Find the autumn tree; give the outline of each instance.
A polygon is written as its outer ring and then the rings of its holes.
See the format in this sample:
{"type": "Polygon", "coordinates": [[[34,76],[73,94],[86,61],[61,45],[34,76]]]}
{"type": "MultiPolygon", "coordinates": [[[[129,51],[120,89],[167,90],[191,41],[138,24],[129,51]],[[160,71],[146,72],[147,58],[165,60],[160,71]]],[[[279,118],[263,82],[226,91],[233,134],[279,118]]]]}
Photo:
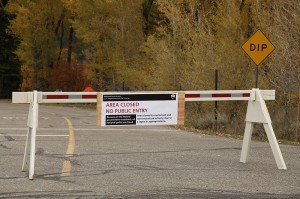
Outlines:
{"type": "Polygon", "coordinates": [[[47,89],[47,79],[50,67],[52,66],[56,56],[58,48],[54,32],[58,14],[62,8],[59,0],[37,1],[16,0],[9,3],[8,10],[11,12],[16,14],[16,18],[11,21],[11,31],[20,38],[20,44],[16,52],[23,64],[23,68],[30,68],[34,75],[33,81],[30,89],[47,89]]]}
{"type": "Polygon", "coordinates": [[[158,9],[167,19],[162,18],[163,22],[161,26],[158,26],[153,34],[148,36],[147,40],[143,45],[142,50],[153,62],[153,67],[156,72],[154,79],[161,79],[156,84],[161,84],[160,89],[165,90],[181,90],[205,88],[209,88],[209,75],[203,75],[204,78],[200,78],[202,74],[207,73],[216,65],[212,56],[214,56],[214,45],[213,41],[212,28],[209,24],[202,20],[203,18],[208,21],[204,16],[206,14],[204,4],[202,1],[175,1],[171,2],[162,0],[157,2],[158,9]]]}
{"type": "MultiPolygon", "coordinates": [[[[71,6],[70,1],[56,0],[48,0],[44,1],[38,0],[31,1],[23,0],[18,0],[14,1],[11,1],[8,6],[8,11],[15,14],[16,16],[11,22],[10,31],[20,39],[20,44],[16,52],[19,58],[22,62],[22,72],[27,72],[33,74],[23,74],[23,77],[27,77],[32,79],[23,79],[22,86],[23,90],[30,90],[34,89],[45,90],[49,89],[50,79],[53,81],[50,74],[54,66],[61,64],[64,65],[64,62],[68,62],[71,68],[71,61],[77,62],[77,60],[72,60],[78,56],[72,52],[79,50],[74,48],[74,30],[70,22],[70,21],[74,15],[71,11],[70,6],[71,6]]],[[[66,88],[65,84],[60,86],[66,88]]]]}
{"type": "Polygon", "coordinates": [[[120,89],[122,82],[132,80],[132,59],[137,52],[139,45],[143,42],[144,36],[143,32],[142,9],[142,5],[143,1],[127,1],[123,0],[117,1],[101,0],[103,1],[79,0],[76,3],[77,13],[77,17],[73,24],[76,31],[76,35],[82,40],[85,46],[83,51],[86,60],[85,63],[90,72],[88,78],[92,79],[96,87],[105,90],[116,90],[120,89]]]}

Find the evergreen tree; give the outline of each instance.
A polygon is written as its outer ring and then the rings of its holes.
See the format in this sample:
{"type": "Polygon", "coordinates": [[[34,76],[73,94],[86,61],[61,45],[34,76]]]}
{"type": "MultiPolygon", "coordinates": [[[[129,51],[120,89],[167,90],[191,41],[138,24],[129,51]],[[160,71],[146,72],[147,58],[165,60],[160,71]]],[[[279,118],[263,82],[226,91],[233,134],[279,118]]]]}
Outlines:
{"type": "Polygon", "coordinates": [[[5,9],[6,4],[7,6],[8,0],[0,0],[0,22],[1,20],[0,27],[0,98],[7,98],[11,97],[11,92],[17,90],[19,86],[20,82],[20,63],[17,57],[14,53],[19,42],[13,35],[9,34],[7,30],[9,25],[9,20],[15,16],[9,13],[5,9]]]}

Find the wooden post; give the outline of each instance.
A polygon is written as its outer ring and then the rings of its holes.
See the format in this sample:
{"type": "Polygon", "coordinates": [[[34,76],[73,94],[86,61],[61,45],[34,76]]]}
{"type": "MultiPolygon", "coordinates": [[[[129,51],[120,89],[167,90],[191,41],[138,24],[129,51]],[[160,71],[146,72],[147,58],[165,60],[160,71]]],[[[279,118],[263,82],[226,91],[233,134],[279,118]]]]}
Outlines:
{"type": "Polygon", "coordinates": [[[97,122],[96,121],[97,125],[97,126],[101,127],[101,114],[102,110],[101,112],[102,108],[102,93],[98,92],[97,95],[97,105],[96,112],[97,116],[96,114],[97,122]]]}
{"type": "Polygon", "coordinates": [[[179,92],[178,95],[178,116],[177,121],[178,125],[184,125],[185,119],[185,92],[179,92]]]}

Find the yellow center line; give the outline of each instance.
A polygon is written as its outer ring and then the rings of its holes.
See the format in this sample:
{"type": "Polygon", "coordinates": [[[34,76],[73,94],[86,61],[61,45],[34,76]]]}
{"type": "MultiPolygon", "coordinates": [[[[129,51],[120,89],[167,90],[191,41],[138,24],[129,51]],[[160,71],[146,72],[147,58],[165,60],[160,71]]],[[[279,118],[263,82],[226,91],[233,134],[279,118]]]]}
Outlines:
{"type": "Polygon", "coordinates": [[[72,123],[71,122],[67,117],[63,117],[67,122],[68,123],[69,131],[69,140],[67,149],[65,157],[66,157],[66,159],[63,164],[62,173],[61,171],[61,176],[70,176],[71,168],[71,160],[70,162],[72,155],[73,157],[75,145],[75,135],[72,123]]]}

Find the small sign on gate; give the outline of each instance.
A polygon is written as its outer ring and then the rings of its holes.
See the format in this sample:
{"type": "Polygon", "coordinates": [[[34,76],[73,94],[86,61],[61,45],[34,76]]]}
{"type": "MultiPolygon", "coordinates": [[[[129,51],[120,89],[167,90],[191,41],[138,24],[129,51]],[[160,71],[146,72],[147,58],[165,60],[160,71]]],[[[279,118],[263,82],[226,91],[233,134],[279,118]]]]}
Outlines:
{"type": "Polygon", "coordinates": [[[101,99],[96,102],[102,104],[98,108],[98,125],[102,126],[106,126],[147,125],[171,125],[184,124],[184,106],[184,94],[174,93],[121,93],[115,94],[106,94],[100,95],[101,99]]]}

